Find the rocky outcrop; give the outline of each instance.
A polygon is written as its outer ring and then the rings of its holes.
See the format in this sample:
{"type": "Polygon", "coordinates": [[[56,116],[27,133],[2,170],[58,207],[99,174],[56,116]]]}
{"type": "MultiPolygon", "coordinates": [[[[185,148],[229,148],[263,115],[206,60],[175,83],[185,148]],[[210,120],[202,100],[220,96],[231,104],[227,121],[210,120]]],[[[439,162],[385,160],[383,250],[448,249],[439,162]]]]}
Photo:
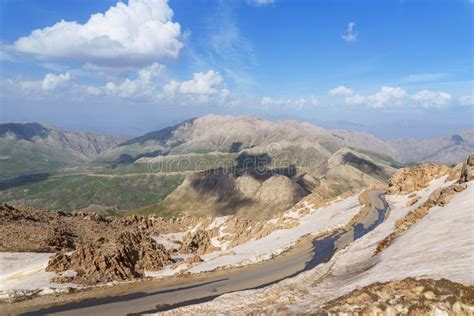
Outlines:
{"type": "Polygon", "coordinates": [[[188,219],[168,220],[155,216],[132,216],[120,218],[105,217],[96,213],[76,212],[70,213],[46,211],[25,207],[15,207],[5,204],[0,204],[0,231],[2,238],[0,238],[0,251],[45,252],[70,251],[76,249],[77,244],[88,244],[102,236],[113,236],[122,231],[130,229],[140,232],[156,235],[179,230],[188,226],[188,219]]]}
{"type": "Polygon", "coordinates": [[[413,211],[409,212],[406,216],[398,220],[395,224],[395,230],[389,235],[381,241],[378,245],[376,249],[376,254],[380,252],[389,246],[393,241],[397,237],[402,234],[406,231],[413,225],[419,221],[423,218],[429,213],[430,209],[436,206],[444,207],[453,198],[456,193],[463,191],[466,187],[465,185],[458,184],[454,184],[444,188],[440,188],[436,190],[429,196],[428,200],[419,207],[413,211]]]}
{"type": "Polygon", "coordinates": [[[216,247],[212,246],[210,237],[209,232],[202,229],[199,229],[194,232],[190,232],[184,237],[182,241],[182,245],[180,251],[184,253],[195,253],[200,255],[211,252],[218,249],[216,247]]]}
{"type": "Polygon", "coordinates": [[[203,261],[201,257],[198,255],[194,255],[194,256],[187,258],[186,261],[188,263],[192,263],[190,264],[195,263],[201,262],[203,261]]]}
{"type": "Polygon", "coordinates": [[[450,168],[444,165],[428,164],[423,164],[413,167],[403,168],[396,171],[389,180],[388,185],[387,194],[407,194],[427,187],[431,180],[448,174],[451,170],[450,168]]]}
{"type": "Polygon", "coordinates": [[[471,154],[463,165],[461,172],[460,181],[460,183],[464,183],[469,181],[474,180],[474,154],[471,154]]]}
{"type": "Polygon", "coordinates": [[[68,228],[60,227],[54,227],[52,232],[50,232],[50,236],[48,237],[47,244],[48,246],[57,251],[70,251],[75,249],[75,241],[78,237],[72,233],[68,228]]]}
{"type": "Polygon", "coordinates": [[[314,314],[318,315],[441,315],[471,315],[474,302],[474,287],[461,284],[444,279],[437,280],[429,279],[418,280],[413,278],[409,278],[399,281],[391,281],[383,283],[375,283],[353,291],[348,294],[322,305],[319,310],[314,314]]]}
{"type": "Polygon", "coordinates": [[[62,272],[69,270],[74,270],[76,274],[72,279],[67,281],[83,284],[95,284],[101,282],[107,282],[117,280],[128,280],[144,276],[144,270],[159,270],[166,264],[173,262],[168,252],[164,247],[145,235],[140,233],[126,231],[112,238],[102,237],[87,245],[79,245],[73,253],[68,255],[63,252],[59,252],[51,258],[46,269],[47,271],[62,272]]]}

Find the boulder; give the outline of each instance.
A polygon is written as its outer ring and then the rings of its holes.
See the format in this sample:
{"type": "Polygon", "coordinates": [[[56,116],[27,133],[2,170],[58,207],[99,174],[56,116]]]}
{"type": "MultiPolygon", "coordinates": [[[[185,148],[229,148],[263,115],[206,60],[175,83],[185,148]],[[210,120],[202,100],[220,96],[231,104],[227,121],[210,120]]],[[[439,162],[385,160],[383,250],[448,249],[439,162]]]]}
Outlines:
{"type": "Polygon", "coordinates": [[[461,172],[461,176],[459,181],[460,183],[464,183],[469,181],[474,180],[474,154],[471,154],[463,165],[461,172]]]}
{"type": "Polygon", "coordinates": [[[199,229],[194,232],[190,232],[184,237],[182,241],[182,245],[180,251],[184,253],[195,253],[200,255],[211,252],[218,249],[216,247],[212,246],[211,242],[211,238],[208,231],[203,230],[199,229]]]}

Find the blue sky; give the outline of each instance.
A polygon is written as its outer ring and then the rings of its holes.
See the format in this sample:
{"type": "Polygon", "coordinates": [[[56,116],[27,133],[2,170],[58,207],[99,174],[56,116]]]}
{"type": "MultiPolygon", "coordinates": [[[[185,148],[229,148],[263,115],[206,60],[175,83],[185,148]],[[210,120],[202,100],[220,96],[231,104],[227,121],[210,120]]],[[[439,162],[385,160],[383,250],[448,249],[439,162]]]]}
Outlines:
{"type": "Polygon", "coordinates": [[[0,121],[35,121],[52,123],[62,128],[134,135],[179,122],[184,119],[209,113],[240,115],[256,115],[272,119],[294,119],[311,122],[329,128],[346,128],[364,130],[383,138],[408,137],[433,137],[474,126],[473,76],[473,3],[467,0],[451,1],[330,1],[248,0],[236,1],[132,0],[118,4],[114,1],[67,0],[0,0],[0,121]]]}

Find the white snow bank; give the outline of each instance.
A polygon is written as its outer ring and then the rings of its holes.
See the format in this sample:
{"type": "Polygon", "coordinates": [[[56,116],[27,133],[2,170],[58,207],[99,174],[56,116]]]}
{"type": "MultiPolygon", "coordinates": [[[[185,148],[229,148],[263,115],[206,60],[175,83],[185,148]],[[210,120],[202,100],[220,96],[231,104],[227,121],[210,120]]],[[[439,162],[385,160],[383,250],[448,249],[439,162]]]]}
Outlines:
{"type": "Polygon", "coordinates": [[[153,238],[158,244],[162,244],[167,250],[171,250],[180,248],[181,244],[176,241],[182,241],[183,238],[186,233],[187,232],[178,232],[180,233],[175,233],[163,234],[156,236],[152,236],[152,240],[153,238]]]}
{"type": "Polygon", "coordinates": [[[45,269],[47,266],[49,258],[52,254],[51,253],[11,252],[0,252],[0,300],[11,300],[16,297],[37,294],[42,295],[64,291],[69,287],[76,286],[72,284],[56,284],[50,280],[55,276],[55,272],[46,272],[45,269]]]}

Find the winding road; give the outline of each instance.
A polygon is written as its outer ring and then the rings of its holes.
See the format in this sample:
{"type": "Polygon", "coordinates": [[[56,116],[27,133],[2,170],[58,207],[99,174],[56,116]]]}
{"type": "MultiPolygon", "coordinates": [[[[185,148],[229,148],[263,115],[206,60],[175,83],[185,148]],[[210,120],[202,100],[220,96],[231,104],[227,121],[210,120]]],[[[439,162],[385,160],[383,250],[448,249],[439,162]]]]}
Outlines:
{"type": "Polygon", "coordinates": [[[382,191],[368,191],[368,196],[370,200],[367,210],[358,223],[344,230],[340,230],[325,238],[301,243],[286,253],[268,261],[242,268],[225,271],[220,271],[197,277],[177,278],[173,281],[154,281],[135,284],[134,283],[114,286],[108,293],[109,297],[84,299],[79,301],[44,308],[22,314],[23,315],[137,315],[152,313],[212,300],[216,297],[226,293],[238,291],[265,287],[313,268],[323,262],[327,262],[337,250],[345,247],[354,240],[359,238],[372,230],[384,220],[389,208],[382,191]]]}

